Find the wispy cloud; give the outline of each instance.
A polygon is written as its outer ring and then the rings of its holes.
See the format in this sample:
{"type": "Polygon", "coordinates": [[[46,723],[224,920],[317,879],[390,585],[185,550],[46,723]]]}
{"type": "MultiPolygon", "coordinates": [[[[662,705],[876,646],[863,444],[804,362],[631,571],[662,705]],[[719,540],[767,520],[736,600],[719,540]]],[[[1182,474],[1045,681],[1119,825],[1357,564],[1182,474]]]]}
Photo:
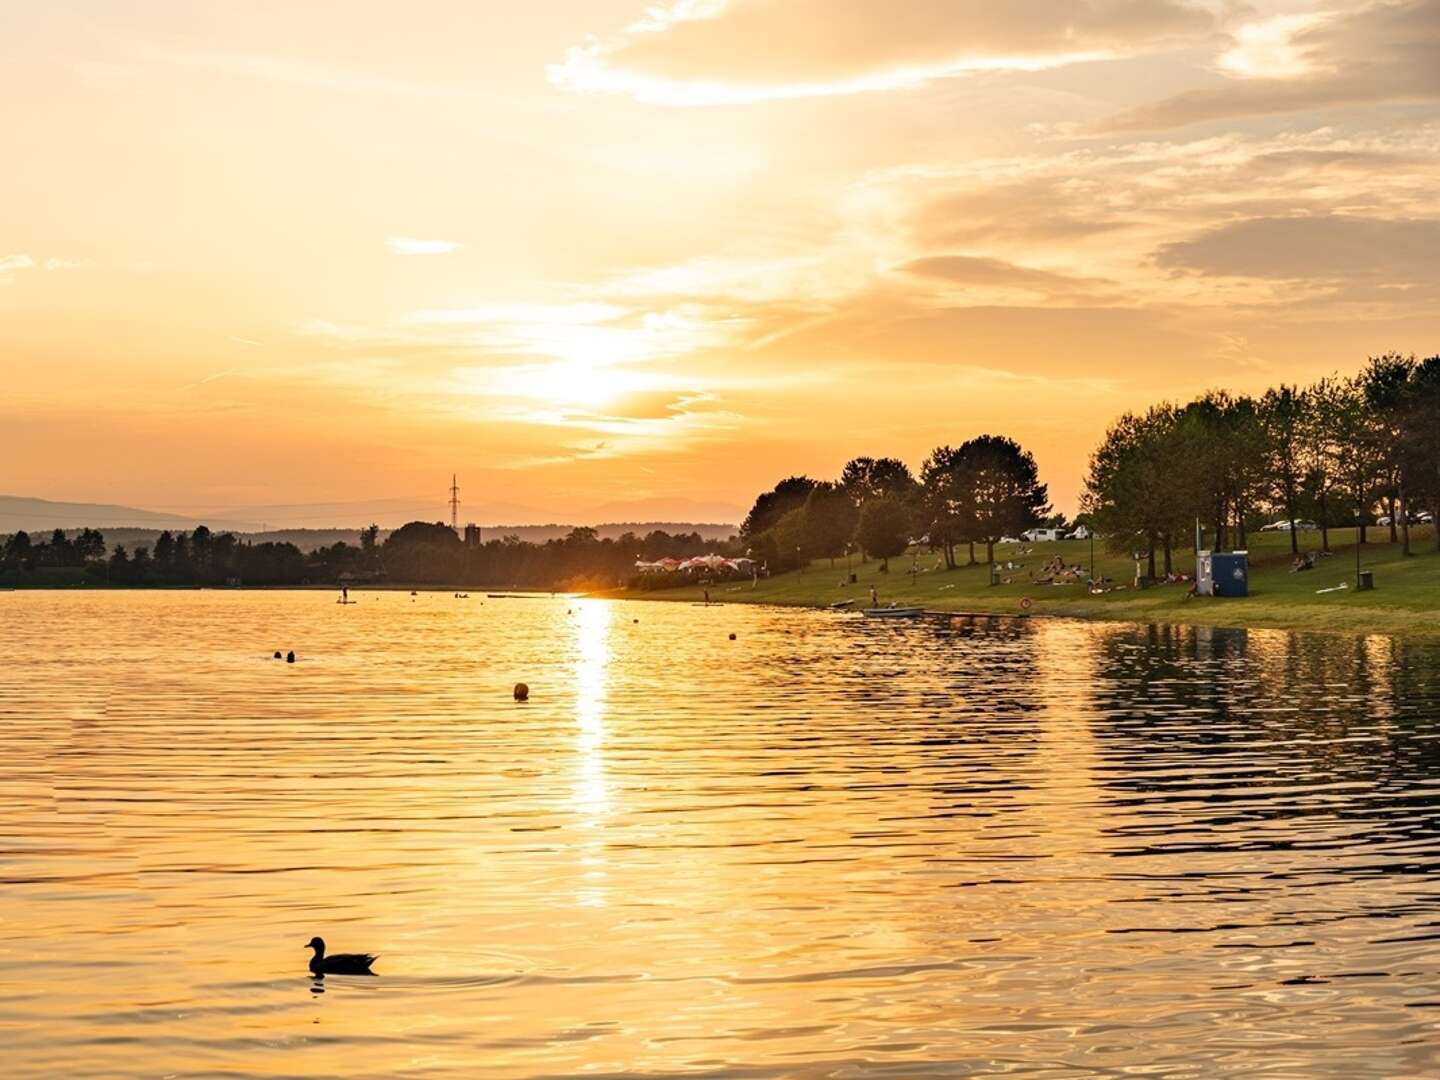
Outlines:
{"type": "Polygon", "coordinates": [[[235,369],[226,369],[214,373],[180,387],[181,392],[193,390],[205,385],[219,380],[237,373],[235,369]]]}
{"type": "Polygon", "coordinates": [[[32,257],[26,254],[11,254],[0,258],[0,286],[8,285],[13,282],[15,273],[33,268],[35,263],[32,257]]]}
{"type": "Polygon", "coordinates": [[[430,239],[421,239],[397,236],[388,238],[386,242],[390,251],[395,254],[408,256],[441,255],[448,254],[460,249],[464,245],[455,241],[430,239]]]}
{"type": "Polygon", "coordinates": [[[1371,104],[1433,104],[1440,101],[1440,0],[1374,0],[1368,3],[1337,4],[1325,11],[1254,18],[1235,27],[1229,46],[1217,57],[1216,70],[1229,77],[1218,85],[1192,90],[1120,114],[1105,126],[1112,131],[1160,130],[1195,123],[1371,104]]]}
{"type": "Polygon", "coordinates": [[[577,92],[623,94],[648,103],[667,105],[739,105],[765,101],[855,94],[917,87],[932,81],[988,72],[1031,72],[1195,43],[1212,30],[1215,17],[1200,4],[1178,0],[957,0],[885,0],[678,0],[653,6],[620,33],[570,48],[563,62],[546,69],[553,84],[577,92]]]}

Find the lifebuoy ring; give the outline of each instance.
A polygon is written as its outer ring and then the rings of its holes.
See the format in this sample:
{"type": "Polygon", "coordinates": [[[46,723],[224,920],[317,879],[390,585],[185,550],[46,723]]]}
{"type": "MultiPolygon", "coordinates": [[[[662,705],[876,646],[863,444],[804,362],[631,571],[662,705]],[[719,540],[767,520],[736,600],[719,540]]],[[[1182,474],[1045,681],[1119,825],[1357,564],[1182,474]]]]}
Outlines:
{"type": "Polygon", "coordinates": [[[1033,601],[1029,596],[1021,598],[1020,605],[1023,609],[1028,611],[1033,605],[1033,601]]]}

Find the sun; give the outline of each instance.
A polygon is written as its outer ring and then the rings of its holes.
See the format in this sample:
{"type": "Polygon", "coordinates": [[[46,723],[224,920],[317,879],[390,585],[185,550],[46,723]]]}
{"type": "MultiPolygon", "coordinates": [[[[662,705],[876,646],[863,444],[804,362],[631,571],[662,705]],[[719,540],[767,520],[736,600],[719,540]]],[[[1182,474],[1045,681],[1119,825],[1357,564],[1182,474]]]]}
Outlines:
{"type": "Polygon", "coordinates": [[[558,407],[596,408],[612,402],[621,392],[617,373],[607,366],[591,364],[581,361],[561,361],[542,368],[535,375],[535,385],[532,390],[533,396],[558,407]]]}

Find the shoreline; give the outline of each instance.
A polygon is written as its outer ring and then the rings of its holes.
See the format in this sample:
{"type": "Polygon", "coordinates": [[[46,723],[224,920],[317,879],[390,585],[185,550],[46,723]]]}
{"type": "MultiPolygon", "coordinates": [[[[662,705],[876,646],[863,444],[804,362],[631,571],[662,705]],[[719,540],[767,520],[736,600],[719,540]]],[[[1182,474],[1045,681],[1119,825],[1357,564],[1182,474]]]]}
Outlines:
{"type": "MultiPolygon", "coordinates": [[[[1381,634],[1407,640],[1440,642],[1440,556],[1428,527],[1415,541],[1411,555],[1375,536],[1359,546],[1353,530],[1331,530],[1329,551],[1312,561],[1313,569],[1294,571],[1288,534],[1267,533],[1250,537],[1246,597],[1188,597],[1189,580],[1137,588],[1133,583],[1137,568],[1134,559],[1079,541],[1005,545],[996,551],[998,583],[993,584],[989,564],[979,563],[946,568],[936,554],[920,548],[891,560],[888,571],[875,561],[813,560],[801,568],[758,579],[712,583],[708,588],[714,603],[760,603],[826,609],[835,601],[851,600],[854,609],[867,605],[873,588],[882,604],[913,606],[945,615],[1022,618],[1066,617],[1086,621],[1280,630],[1351,635],[1381,634]],[[1357,588],[1357,568],[1372,572],[1375,588],[1365,592],[1357,588]],[[1094,579],[1105,582],[1105,592],[1090,593],[1087,584],[1093,566],[1094,579]],[[1046,568],[1057,560],[1066,568],[1053,584],[1046,568]]],[[[705,585],[688,583],[661,589],[614,588],[602,594],[619,598],[691,602],[704,599],[705,585]]],[[[1194,553],[1177,550],[1172,564],[1177,571],[1194,570],[1194,553]]],[[[1313,551],[1319,536],[1306,536],[1301,549],[1313,551]]]]}
{"type": "MultiPolygon", "coordinates": [[[[1259,614],[1254,618],[1233,618],[1227,613],[1224,619],[1182,619],[1159,615],[1154,618],[1085,609],[1061,608],[1027,612],[1001,611],[967,611],[957,608],[926,608],[916,619],[1006,619],[1013,622],[1045,622],[1060,619],[1077,622],[1106,622],[1110,624],[1136,626],[1183,626],[1208,629],[1263,629],[1291,634],[1324,634],[1359,638],[1376,635],[1440,646],[1440,624],[1433,629],[1417,629],[1413,626],[1389,625],[1386,618],[1356,619],[1348,624],[1324,626],[1288,623],[1259,614]]],[[[661,591],[616,589],[580,594],[598,599],[619,600],[643,600],[647,602],[704,604],[703,596],[693,594],[688,586],[684,589],[664,590],[672,595],[657,595],[661,591]]],[[[751,606],[755,608],[798,608],[806,611],[860,614],[859,608],[832,608],[828,604],[774,599],[728,600],[710,596],[710,606],[751,606]]]]}

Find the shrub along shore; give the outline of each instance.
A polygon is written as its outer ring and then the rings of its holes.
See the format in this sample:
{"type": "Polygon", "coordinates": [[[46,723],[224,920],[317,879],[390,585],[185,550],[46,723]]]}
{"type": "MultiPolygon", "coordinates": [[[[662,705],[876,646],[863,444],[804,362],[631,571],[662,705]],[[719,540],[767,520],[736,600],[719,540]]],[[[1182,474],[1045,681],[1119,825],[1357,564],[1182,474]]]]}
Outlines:
{"type": "MultiPolygon", "coordinates": [[[[923,607],[932,611],[1019,616],[1061,616],[1100,620],[1268,628],[1440,639],[1440,554],[1434,550],[1432,526],[1412,528],[1412,556],[1403,556],[1400,544],[1384,542],[1380,530],[1370,529],[1370,541],[1359,546],[1360,566],[1374,575],[1374,591],[1356,590],[1356,529],[1330,530],[1331,555],[1318,555],[1319,534],[1302,534],[1302,550],[1318,552],[1314,569],[1294,571],[1288,533],[1257,533],[1250,536],[1250,596],[1242,598],[1190,597],[1190,582],[1160,583],[1144,589],[1134,588],[1135,564],[1130,558],[1107,552],[1102,541],[1093,545],[1095,575],[1108,581],[1106,592],[1092,593],[1088,585],[1092,547],[1087,540],[997,545],[997,584],[991,585],[991,568],[983,563],[947,570],[940,555],[919,546],[889,560],[889,572],[881,572],[881,561],[838,558],[813,560],[800,569],[750,582],[718,582],[708,586],[711,602],[827,607],[850,599],[855,610],[869,605],[872,586],[883,604],[923,607]],[[1082,569],[1052,584],[1038,581],[1057,557],[1065,567],[1082,569]]],[[[694,602],[703,599],[706,586],[698,584],[660,591],[618,590],[606,596],[694,602]]],[[[1176,552],[1176,569],[1194,576],[1193,554],[1176,552]]]]}

